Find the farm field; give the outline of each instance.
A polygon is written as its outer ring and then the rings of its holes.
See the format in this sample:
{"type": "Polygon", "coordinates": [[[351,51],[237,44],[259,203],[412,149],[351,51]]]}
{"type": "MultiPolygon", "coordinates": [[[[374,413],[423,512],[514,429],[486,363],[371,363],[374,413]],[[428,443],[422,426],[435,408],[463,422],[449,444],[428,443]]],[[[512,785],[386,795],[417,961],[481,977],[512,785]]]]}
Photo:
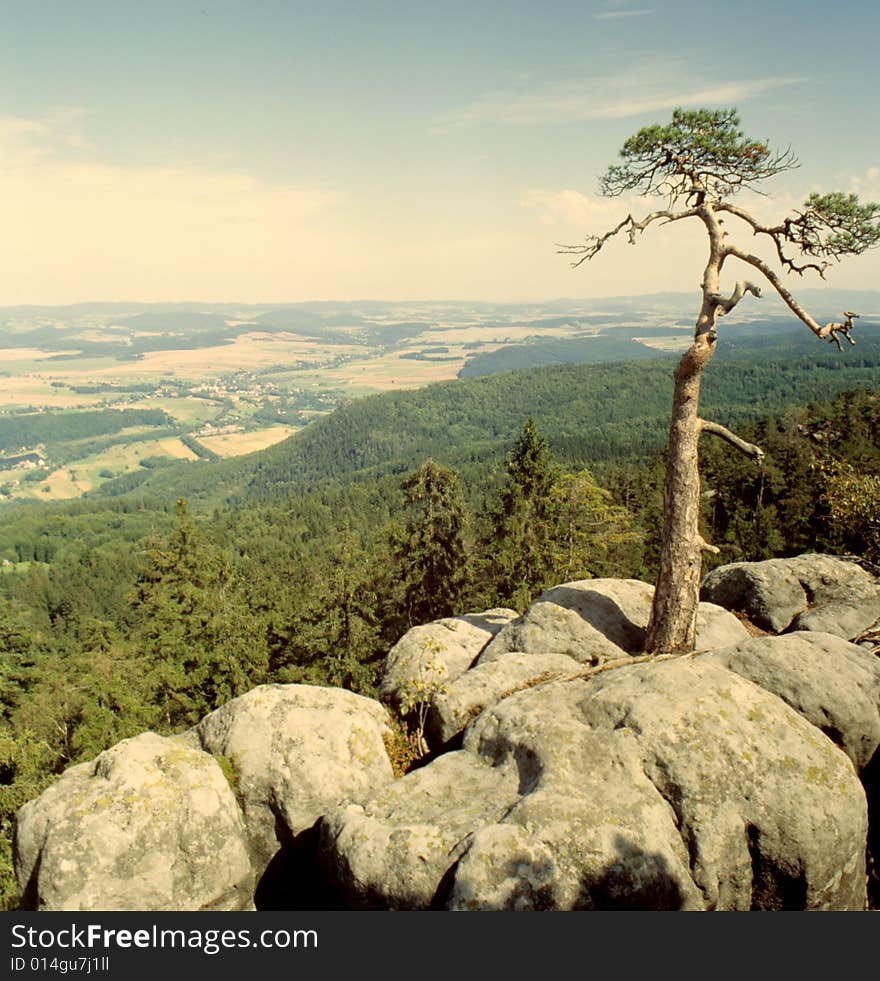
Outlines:
{"type": "Polygon", "coordinates": [[[198,442],[221,457],[232,457],[246,454],[264,449],[288,437],[292,432],[297,431],[293,427],[281,426],[276,426],[261,430],[220,434],[212,436],[199,437],[198,442]]]}
{"type": "MultiPolygon", "coordinates": [[[[459,303],[314,303],[236,307],[206,304],[81,305],[67,308],[0,308],[0,429],[6,426],[5,448],[0,449],[0,502],[19,499],[60,500],[88,493],[115,479],[184,459],[195,463],[202,456],[234,457],[269,447],[350,399],[379,392],[413,389],[470,375],[550,363],[593,361],[593,339],[597,339],[595,360],[628,360],[632,357],[669,357],[688,344],[693,299],[681,293],[652,296],[523,304],[459,303]],[[21,440],[10,437],[21,423],[21,440]],[[18,462],[4,467],[4,456],[18,462]]],[[[862,309],[880,309],[877,294],[862,309]]],[[[774,313],[769,303],[760,309],[763,316],[774,313]]]]}

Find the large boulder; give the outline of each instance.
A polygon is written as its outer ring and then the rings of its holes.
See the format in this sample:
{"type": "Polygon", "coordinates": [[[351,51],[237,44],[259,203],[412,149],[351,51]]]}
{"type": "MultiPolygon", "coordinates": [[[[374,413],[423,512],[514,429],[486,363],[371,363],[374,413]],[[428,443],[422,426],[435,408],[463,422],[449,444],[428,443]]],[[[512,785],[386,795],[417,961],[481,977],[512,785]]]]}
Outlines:
{"type": "MultiPolygon", "coordinates": [[[[598,665],[608,660],[641,653],[644,647],[645,631],[650,614],[654,589],[650,584],[638,580],[594,579],[565,583],[547,590],[532,604],[525,614],[505,626],[479,656],[479,664],[485,664],[511,652],[566,654],[583,665],[598,665]]],[[[701,603],[698,611],[697,632],[697,649],[707,649],[748,637],[747,631],[733,615],[713,604],[701,603]]]]}
{"type": "Polygon", "coordinates": [[[880,619],[880,581],[856,562],[827,555],[809,553],[792,558],[727,564],[714,569],[703,578],[700,598],[746,615],[760,628],[776,633],[808,630],[831,633],[846,640],[854,638],[880,619]]]}
{"type": "Polygon", "coordinates": [[[363,805],[351,804],[327,815],[321,822],[321,855],[325,873],[349,907],[404,910],[427,909],[433,905],[442,880],[466,846],[470,834],[477,829],[500,820],[518,796],[518,771],[512,761],[496,768],[458,750],[441,756],[428,766],[417,770],[377,792],[363,805]]]}
{"type": "Polygon", "coordinates": [[[468,670],[482,651],[503,627],[519,615],[514,610],[499,608],[476,614],[445,618],[412,628],[392,648],[386,659],[379,690],[380,699],[397,707],[409,701],[417,686],[422,685],[429,691],[441,688],[468,670]]]}
{"type": "Polygon", "coordinates": [[[180,740],[146,733],[115,745],[91,761],[69,768],[53,785],[18,811],[14,861],[24,909],[69,911],[234,910],[252,908],[253,879],[244,824],[234,795],[217,761],[180,740]]]}
{"type": "Polygon", "coordinates": [[[644,908],[649,909],[862,909],[865,897],[866,800],[850,761],[829,739],[777,697],[717,664],[691,657],[610,667],[588,678],[544,683],[506,698],[480,714],[466,731],[462,751],[441,757],[358,806],[338,810],[321,821],[325,873],[338,882],[354,905],[397,908],[514,909],[644,908]]]}
{"type": "Polygon", "coordinates": [[[478,665],[463,674],[449,685],[433,694],[427,716],[426,735],[430,748],[436,751],[446,747],[484,710],[517,692],[549,681],[576,677],[584,673],[584,667],[567,655],[559,653],[533,654],[514,652],[478,665]]]}
{"type": "Polygon", "coordinates": [[[782,635],[753,638],[729,647],[700,655],[701,659],[721,665],[778,696],[835,742],[850,758],[858,771],[862,771],[872,760],[880,743],[880,659],[862,648],[830,634],[815,632],[796,632],[782,635]]]}
{"type": "Polygon", "coordinates": [[[378,702],[345,690],[305,685],[263,685],[223,705],[200,721],[193,731],[203,749],[228,760],[233,772],[236,791],[244,816],[256,873],[259,877],[278,850],[315,824],[320,816],[344,801],[361,800],[394,778],[383,736],[390,731],[388,713],[378,702]]]}

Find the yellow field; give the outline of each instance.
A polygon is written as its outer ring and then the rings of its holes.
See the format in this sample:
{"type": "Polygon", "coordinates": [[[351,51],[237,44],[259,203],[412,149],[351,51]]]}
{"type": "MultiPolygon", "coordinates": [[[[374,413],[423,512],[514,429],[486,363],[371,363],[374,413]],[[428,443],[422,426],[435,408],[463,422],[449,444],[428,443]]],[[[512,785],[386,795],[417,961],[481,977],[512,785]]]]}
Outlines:
{"type": "Polygon", "coordinates": [[[175,378],[190,381],[207,381],[236,370],[256,370],[276,365],[295,368],[305,362],[323,362],[360,353],[364,348],[354,345],[328,345],[287,333],[272,334],[254,332],[239,336],[233,343],[208,348],[149,352],[140,360],[120,361],[110,357],[46,362],[53,355],[68,352],[18,348],[0,349],[0,370],[7,370],[11,375],[4,379],[0,393],[0,408],[33,404],[59,408],[90,407],[106,402],[111,393],[78,395],[50,386],[53,380],[72,386],[100,383],[167,382],[175,378]]]}
{"type": "Polygon", "coordinates": [[[77,354],[77,349],[68,350],[48,351],[35,348],[0,348],[0,364],[7,362],[34,361],[39,361],[59,355],[64,354],[77,354]]]}
{"type": "Polygon", "coordinates": [[[633,338],[648,347],[661,351],[684,351],[692,342],[692,337],[684,333],[679,336],[672,336],[664,338],[650,337],[652,338],[633,338]]]}
{"type": "Polygon", "coordinates": [[[157,440],[156,445],[161,452],[176,459],[191,460],[195,460],[199,458],[190,448],[183,444],[179,438],[175,437],[171,437],[163,439],[157,440]]]}
{"type": "Polygon", "coordinates": [[[222,434],[213,436],[199,437],[197,441],[208,449],[222,457],[233,457],[264,449],[286,438],[296,430],[292,427],[280,425],[257,431],[222,434]]]}
{"type": "Polygon", "coordinates": [[[24,481],[27,470],[7,470],[0,472],[0,484],[19,484],[11,488],[13,497],[43,500],[61,500],[76,497],[112,478],[141,469],[139,460],[154,456],[166,456],[180,460],[197,460],[198,456],[174,436],[155,440],[147,439],[126,445],[116,444],[67,466],[56,468],[44,481],[24,481]]]}
{"type": "Polygon", "coordinates": [[[451,327],[447,329],[433,329],[418,336],[420,344],[455,345],[479,341],[486,341],[492,344],[499,344],[507,342],[515,342],[538,335],[549,338],[554,337],[571,337],[573,328],[564,326],[537,328],[533,325],[474,325],[465,327],[451,327]]]}
{"type": "Polygon", "coordinates": [[[343,354],[351,354],[363,349],[355,346],[329,346],[288,334],[249,333],[238,337],[233,343],[208,348],[149,352],[141,360],[129,363],[122,371],[118,366],[98,373],[105,381],[110,375],[119,378],[133,375],[149,377],[173,372],[175,377],[189,380],[210,378],[239,369],[253,370],[278,364],[293,365],[307,361],[323,360],[343,354]]]}

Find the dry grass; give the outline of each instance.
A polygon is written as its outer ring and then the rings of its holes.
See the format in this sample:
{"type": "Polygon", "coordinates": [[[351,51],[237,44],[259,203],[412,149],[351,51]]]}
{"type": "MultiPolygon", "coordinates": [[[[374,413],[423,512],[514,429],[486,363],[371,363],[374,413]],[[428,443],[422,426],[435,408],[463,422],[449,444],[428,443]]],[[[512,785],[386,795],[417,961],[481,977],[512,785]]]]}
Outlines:
{"type": "Polygon", "coordinates": [[[232,457],[242,455],[264,449],[284,439],[295,431],[293,427],[283,426],[276,426],[262,430],[247,432],[222,434],[211,436],[199,437],[197,441],[208,449],[222,457],[232,457]]]}

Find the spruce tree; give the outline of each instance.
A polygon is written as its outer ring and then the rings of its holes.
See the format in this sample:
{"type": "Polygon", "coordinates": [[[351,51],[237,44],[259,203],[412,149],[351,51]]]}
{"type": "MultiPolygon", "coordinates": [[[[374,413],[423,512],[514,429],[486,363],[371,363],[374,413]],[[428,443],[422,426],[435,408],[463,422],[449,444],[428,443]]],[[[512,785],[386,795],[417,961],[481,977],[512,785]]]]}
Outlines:
{"type": "Polygon", "coordinates": [[[403,591],[403,605],[408,627],[455,614],[467,586],[468,555],[465,540],[468,517],[459,478],[454,471],[430,459],[401,483],[407,515],[403,533],[394,543],[394,552],[403,591]]]}
{"type": "Polygon", "coordinates": [[[554,517],[552,490],[559,471],[534,421],[530,417],[524,425],[516,442],[505,462],[507,480],[489,511],[489,531],[483,543],[489,596],[497,603],[523,610],[540,591],[551,583],[554,564],[552,544],[554,517]]]}
{"type": "Polygon", "coordinates": [[[142,621],[139,638],[152,686],[152,698],[159,709],[162,724],[168,728],[194,724],[204,714],[265,680],[268,663],[265,633],[259,620],[250,610],[243,587],[226,554],[207,542],[188,516],[185,500],[177,504],[177,527],[167,539],[151,541],[146,553],[147,564],[139,580],[135,599],[142,621]]]}

